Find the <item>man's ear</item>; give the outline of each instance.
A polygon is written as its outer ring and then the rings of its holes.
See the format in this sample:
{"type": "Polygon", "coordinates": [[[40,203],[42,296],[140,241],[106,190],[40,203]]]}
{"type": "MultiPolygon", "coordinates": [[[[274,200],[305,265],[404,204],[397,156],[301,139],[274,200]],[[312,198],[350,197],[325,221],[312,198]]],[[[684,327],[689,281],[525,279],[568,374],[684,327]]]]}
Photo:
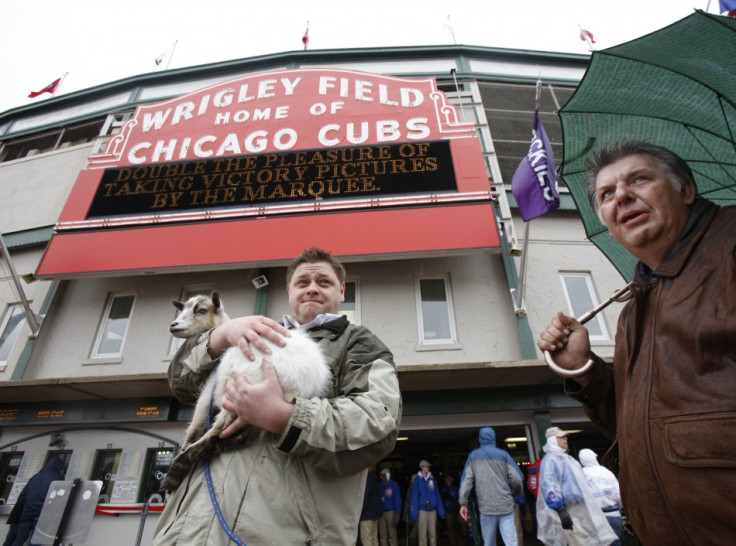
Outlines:
{"type": "Polygon", "coordinates": [[[697,189],[695,185],[692,181],[687,181],[687,182],[681,191],[683,198],[684,203],[689,206],[693,204],[695,200],[697,193],[697,189]]]}
{"type": "Polygon", "coordinates": [[[345,283],[342,283],[341,288],[341,295],[340,302],[344,302],[345,300],[345,295],[346,287],[345,283]]]}

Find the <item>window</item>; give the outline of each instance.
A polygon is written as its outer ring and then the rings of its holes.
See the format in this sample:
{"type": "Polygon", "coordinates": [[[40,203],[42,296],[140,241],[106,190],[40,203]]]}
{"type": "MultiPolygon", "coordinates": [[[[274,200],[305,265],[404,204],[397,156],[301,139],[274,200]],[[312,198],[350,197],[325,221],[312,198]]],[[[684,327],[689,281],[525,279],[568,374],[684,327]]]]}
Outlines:
{"type": "Polygon", "coordinates": [[[8,361],[10,353],[19,336],[24,318],[24,311],[22,305],[13,305],[8,307],[7,311],[0,327],[0,365],[4,364],[8,361]]]}
{"type": "Polygon", "coordinates": [[[162,495],[159,491],[160,484],[170,467],[174,454],[172,448],[160,448],[148,449],[146,460],[146,469],[143,475],[145,480],[139,490],[138,497],[138,502],[162,502],[162,495]]]}
{"type": "MultiPolygon", "coordinates": [[[[561,279],[571,315],[579,317],[597,306],[598,302],[594,294],[591,279],[589,273],[561,273],[561,279]]],[[[598,314],[585,324],[591,340],[608,340],[609,336],[602,315],[598,314]]]]}
{"type": "Polygon", "coordinates": [[[105,450],[98,450],[95,461],[92,474],[90,479],[102,481],[102,486],[98,500],[99,503],[110,503],[114,491],[115,481],[122,455],[122,450],[118,449],[107,449],[105,450]]]}
{"type": "Polygon", "coordinates": [[[14,483],[22,462],[24,452],[14,451],[0,454],[0,496],[1,504],[14,504],[20,490],[16,491],[14,496],[11,496],[14,483]]]}
{"type": "Polygon", "coordinates": [[[420,278],[417,285],[418,295],[417,299],[419,306],[419,331],[421,344],[456,343],[453,312],[449,292],[448,279],[444,277],[420,278]]]}
{"type": "Polygon", "coordinates": [[[98,137],[106,119],[97,119],[66,126],[46,132],[6,141],[0,149],[0,162],[4,162],[48,152],[93,141],[98,137]]]}
{"type": "Polygon", "coordinates": [[[122,350],[132,313],[135,295],[113,295],[109,300],[99,332],[94,351],[93,357],[114,357],[122,355],[122,350]]]}
{"type": "Polygon", "coordinates": [[[350,322],[354,324],[360,324],[360,310],[358,293],[359,289],[358,280],[345,280],[345,288],[344,301],[340,307],[340,313],[347,316],[350,322]]]}

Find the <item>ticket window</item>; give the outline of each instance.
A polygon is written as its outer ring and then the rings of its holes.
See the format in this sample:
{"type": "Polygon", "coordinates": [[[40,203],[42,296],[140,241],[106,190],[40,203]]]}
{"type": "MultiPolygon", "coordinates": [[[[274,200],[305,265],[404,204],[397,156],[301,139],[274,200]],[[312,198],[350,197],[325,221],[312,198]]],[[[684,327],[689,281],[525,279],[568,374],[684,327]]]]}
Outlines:
{"type": "Polygon", "coordinates": [[[72,450],[57,450],[55,451],[48,451],[44,463],[44,468],[49,461],[49,460],[55,456],[58,456],[62,461],[64,466],[62,472],[66,475],[68,469],[72,454],[72,450]]]}
{"type": "Polygon", "coordinates": [[[141,487],[139,493],[139,502],[163,502],[163,494],[159,493],[160,484],[170,467],[174,454],[173,448],[157,448],[153,449],[149,449],[146,456],[145,487],[141,487]]]}
{"type": "Polygon", "coordinates": [[[0,504],[6,504],[14,483],[23,458],[24,452],[14,451],[15,452],[4,453],[0,454],[0,504]]]}
{"type": "Polygon", "coordinates": [[[115,482],[115,476],[118,470],[122,454],[122,450],[98,450],[96,455],[91,478],[93,480],[98,480],[102,482],[102,486],[99,498],[99,503],[109,503],[113,490],[115,482]]]}

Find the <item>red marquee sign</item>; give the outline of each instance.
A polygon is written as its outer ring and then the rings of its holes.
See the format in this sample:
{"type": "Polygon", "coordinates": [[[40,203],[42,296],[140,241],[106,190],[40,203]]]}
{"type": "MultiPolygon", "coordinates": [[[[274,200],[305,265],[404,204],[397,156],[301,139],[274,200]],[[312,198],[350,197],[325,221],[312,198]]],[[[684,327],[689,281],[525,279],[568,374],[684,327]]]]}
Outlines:
{"type": "Polygon", "coordinates": [[[485,164],[474,125],[459,122],[457,112],[433,79],[406,79],[349,70],[308,68],[253,74],[156,104],[142,105],[108,143],[105,152],[90,157],[88,167],[80,173],[57,224],[55,234],[37,273],[41,278],[128,271],[178,269],[196,264],[221,266],[287,260],[306,246],[319,245],[339,255],[386,255],[398,253],[497,251],[500,247],[485,164]],[[214,241],[230,241],[234,233],[266,236],[282,233],[293,241],[281,252],[230,248],[230,258],[215,250],[214,241]],[[321,228],[333,223],[357,234],[348,242],[321,228]],[[208,242],[195,250],[191,230],[208,235],[208,242]],[[381,217],[387,240],[376,242],[375,222],[381,217]],[[408,229],[408,222],[427,222],[426,229],[408,229]],[[126,256],[125,246],[135,244],[135,251],[126,256]]]}

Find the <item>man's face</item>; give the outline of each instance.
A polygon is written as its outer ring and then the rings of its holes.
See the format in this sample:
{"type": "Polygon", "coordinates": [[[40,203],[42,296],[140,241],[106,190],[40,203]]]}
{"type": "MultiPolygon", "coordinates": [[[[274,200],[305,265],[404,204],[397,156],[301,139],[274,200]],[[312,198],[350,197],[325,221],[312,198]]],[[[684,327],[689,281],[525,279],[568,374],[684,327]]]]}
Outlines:
{"type": "Polygon", "coordinates": [[[565,436],[557,437],[557,442],[558,446],[566,451],[570,450],[569,449],[568,442],[568,437],[566,434],[565,436]]]}
{"type": "Polygon", "coordinates": [[[425,465],[424,465],[420,467],[421,469],[422,474],[427,475],[430,471],[430,467],[425,465]]]}
{"type": "Polygon", "coordinates": [[[686,223],[689,213],[688,205],[692,204],[695,198],[695,187],[690,183],[679,193],[670,181],[666,169],[653,157],[643,154],[628,156],[600,170],[596,180],[596,198],[600,208],[600,214],[612,237],[620,243],[632,254],[653,269],[660,265],[678,239],[686,223]]]}
{"type": "Polygon", "coordinates": [[[390,475],[386,473],[381,473],[381,480],[385,483],[387,483],[389,481],[390,477],[390,475]]]}
{"type": "Polygon", "coordinates": [[[306,324],[322,313],[338,313],[340,304],[344,299],[345,284],[340,283],[336,274],[328,262],[317,262],[315,263],[303,263],[296,268],[287,288],[290,308],[295,319],[301,324],[306,324]]]}

